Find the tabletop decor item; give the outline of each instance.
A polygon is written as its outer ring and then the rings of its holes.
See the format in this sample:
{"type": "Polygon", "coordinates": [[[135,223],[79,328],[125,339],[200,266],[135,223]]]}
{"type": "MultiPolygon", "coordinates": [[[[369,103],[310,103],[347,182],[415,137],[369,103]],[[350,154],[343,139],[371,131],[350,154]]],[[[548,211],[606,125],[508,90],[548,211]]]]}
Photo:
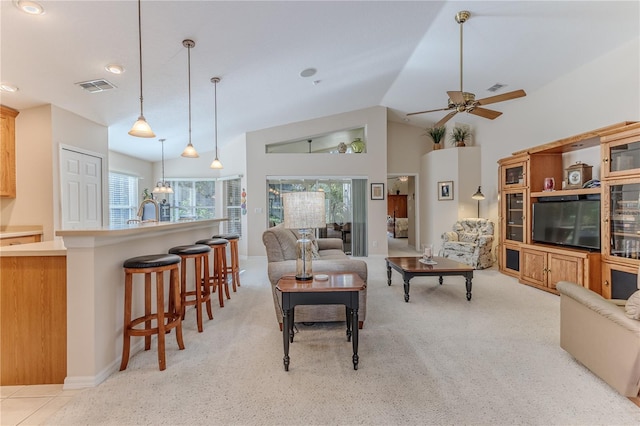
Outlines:
{"type": "Polygon", "coordinates": [[[470,132],[468,129],[460,127],[454,127],[451,133],[451,139],[453,143],[454,143],[456,147],[462,147],[466,146],[465,141],[470,136],[470,132]]]}
{"type": "Polygon", "coordinates": [[[427,133],[432,139],[434,144],[433,147],[434,150],[438,150],[442,148],[441,142],[446,132],[446,127],[442,126],[438,126],[440,127],[432,127],[427,129],[427,133]]]}
{"type": "Polygon", "coordinates": [[[354,139],[351,144],[352,151],[355,153],[363,153],[365,148],[365,142],[360,138],[354,138],[354,139]]]}

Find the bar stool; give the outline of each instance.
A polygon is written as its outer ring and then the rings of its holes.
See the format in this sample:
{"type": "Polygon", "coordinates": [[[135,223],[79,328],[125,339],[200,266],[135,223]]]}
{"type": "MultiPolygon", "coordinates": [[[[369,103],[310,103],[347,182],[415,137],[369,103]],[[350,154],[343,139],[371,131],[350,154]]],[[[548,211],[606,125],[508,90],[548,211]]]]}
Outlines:
{"type": "Polygon", "coordinates": [[[240,236],[237,234],[227,233],[229,234],[221,234],[215,235],[211,238],[222,238],[228,240],[230,244],[230,263],[231,263],[228,267],[227,273],[231,275],[232,279],[232,287],[234,292],[236,292],[236,286],[240,287],[239,265],[238,244],[240,236]]]}
{"type": "Polygon", "coordinates": [[[206,244],[214,251],[213,256],[213,273],[209,281],[208,281],[214,292],[217,288],[220,307],[224,307],[224,298],[222,292],[224,287],[225,294],[227,299],[230,299],[227,277],[227,273],[226,248],[229,242],[228,240],[220,238],[205,239],[197,241],[196,244],[206,244]]]}
{"type": "Polygon", "coordinates": [[[181,320],[181,303],[178,282],[178,266],[181,257],[169,254],[157,254],[131,258],[124,261],[123,265],[125,273],[124,319],[123,336],[123,350],[120,371],[125,370],[128,364],[130,353],[130,336],[145,336],[145,350],[150,350],[151,335],[158,334],[158,363],[161,371],[166,369],[165,346],[165,334],[175,327],[176,331],[176,339],[180,350],[184,349],[181,320]],[[132,286],[134,274],[144,274],[145,292],[145,312],[143,316],[131,320],[132,310],[132,286]],[[164,271],[170,271],[169,307],[165,313],[164,298],[164,271]],[[151,281],[153,272],[156,274],[156,312],[151,312],[151,281]],[[145,328],[133,328],[143,323],[145,328]],[[156,320],[156,327],[152,327],[152,321],[156,320]]]}
{"type": "Polygon", "coordinates": [[[209,320],[213,319],[209,288],[209,286],[203,286],[201,282],[209,282],[209,254],[211,250],[207,245],[195,244],[197,245],[187,245],[177,246],[170,249],[168,253],[178,255],[181,259],[181,302],[182,306],[181,315],[184,321],[187,306],[195,305],[198,331],[203,332],[202,315],[202,304],[205,304],[209,320]],[[194,259],[195,271],[195,289],[187,291],[187,259],[194,259]]]}

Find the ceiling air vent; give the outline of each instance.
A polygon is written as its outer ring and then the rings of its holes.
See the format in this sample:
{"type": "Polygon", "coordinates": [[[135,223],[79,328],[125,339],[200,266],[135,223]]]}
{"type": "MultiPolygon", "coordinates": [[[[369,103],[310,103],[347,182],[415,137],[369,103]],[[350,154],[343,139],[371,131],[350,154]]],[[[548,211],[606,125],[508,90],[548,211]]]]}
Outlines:
{"type": "Polygon", "coordinates": [[[487,89],[487,91],[492,92],[496,92],[506,86],[506,84],[497,83],[487,89]]]}
{"type": "Polygon", "coordinates": [[[91,93],[103,92],[109,90],[114,89],[117,87],[105,79],[99,79],[97,80],[93,80],[76,83],[79,86],[85,90],[91,93]]]}

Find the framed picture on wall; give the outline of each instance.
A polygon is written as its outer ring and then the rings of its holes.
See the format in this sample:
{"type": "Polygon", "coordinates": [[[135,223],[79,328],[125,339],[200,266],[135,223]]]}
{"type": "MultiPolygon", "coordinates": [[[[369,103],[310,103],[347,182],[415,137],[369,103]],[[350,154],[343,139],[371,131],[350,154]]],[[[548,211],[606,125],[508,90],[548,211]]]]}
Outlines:
{"type": "Polygon", "coordinates": [[[454,198],[453,187],[453,181],[440,181],[442,182],[438,182],[438,200],[453,200],[454,198]]]}
{"type": "Polygon", "coordinates": [[[371,200],[384,200],[384,183],[372,183],[371,186],[371,200]]]}

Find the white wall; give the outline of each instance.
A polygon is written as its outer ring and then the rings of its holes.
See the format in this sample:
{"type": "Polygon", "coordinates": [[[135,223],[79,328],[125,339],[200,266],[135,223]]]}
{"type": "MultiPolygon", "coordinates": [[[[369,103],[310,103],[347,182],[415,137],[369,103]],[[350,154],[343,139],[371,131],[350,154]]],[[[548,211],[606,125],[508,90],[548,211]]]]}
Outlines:
{"type": "MultiPolygon", "coordinates": [[[[16,120],[16,151],[17,195],[15,199],[2,199],[2,226],[29,225],[41,225],[43,229],[43,241],[52,240],[56,229],[60,229],[61,219],[59,164],[59,154],[60,144],[76,147],[103,155],[106,162],[108,145],[108,131],[106,127],[85,119],[68,111],[52,105],[47,105],[33,108],[21,110],[16,120]]],[[[108,194],[106,175],[104,177],[103,194],[108,194]]],[[[105,202],[102,216],[107,217],[108,207],[105,202]]]]}
{"type": "MultiPolygon", "coordinates": [[[[386,159],[387,153],[387,111],[383,106],[364,109],[247,133],[246,148],[248,177],[247,181],[248,205],[248,256],[265,256],[265,249],[261,239],[263,231],[267,229],[267,200],[266,181],[269,176],[286,176],[335,177],[339,176],[367,178],[370,183],[386,183],[387,169],[386,159]],[[276,142],[299,139],[357,127],[365,127],[365,141],[367,145],[365,154],[266,154],[264,145],[276,142]]],[[[386,229],[384,225],[386,216],[386,200],[368,200],[368,229],[369,255],[385,255],[387,251],[386,244],[386,229]]]]}
{"type": "MultiPolygon", "coordinates": [[[[640,121],[640,47],[639,38],[564,76],[533,93],[528,92],[525,98],[499,104],[494,107],[505,114],[495,120],[477,120],[474,126],[475,139],[482,147],[482,186],[488,214],[497,224],[498,214],[497,161],[517,151],[624,121],[640,121]]],[[[593,153],[586,151],[583,158],[577,152],[569,161],[574,162],[580,160],[592,165],[593,153]]],[[[594,167],[594,174],[600,170],[594,167]]]]}
{"type": "Polygon", "coordinates": [[[52,240],[54,231],[53,206],[53,170],[51,120],[51,105],[22,110],[16,119],[16,199],[0,199],[2,209],[1,226],[34,225],[41,225],[43,229],[43,240],[52,240]]]}
{"type": "MultiPolygon", "coordinates": [[[[451,148],[436,150],[424,155],[421,160],[422,172],[420,177],[421,189],[419,201],[424,213],[420,217],[420,240],[418,244],[433,244],[437,253],[441,247],[441,234],[452,229],[453,224],[457,219],[469,217],[477,217],[477,201],[470,198],[476,191],[481,175],[480,163],[481,147],[469,147],[451,148]],[[453,181],[453,200],[438,200],[438,182],[453,181]]],[[[481,216],[485,217],[484,212],[481,205],[481,216]]]]}

